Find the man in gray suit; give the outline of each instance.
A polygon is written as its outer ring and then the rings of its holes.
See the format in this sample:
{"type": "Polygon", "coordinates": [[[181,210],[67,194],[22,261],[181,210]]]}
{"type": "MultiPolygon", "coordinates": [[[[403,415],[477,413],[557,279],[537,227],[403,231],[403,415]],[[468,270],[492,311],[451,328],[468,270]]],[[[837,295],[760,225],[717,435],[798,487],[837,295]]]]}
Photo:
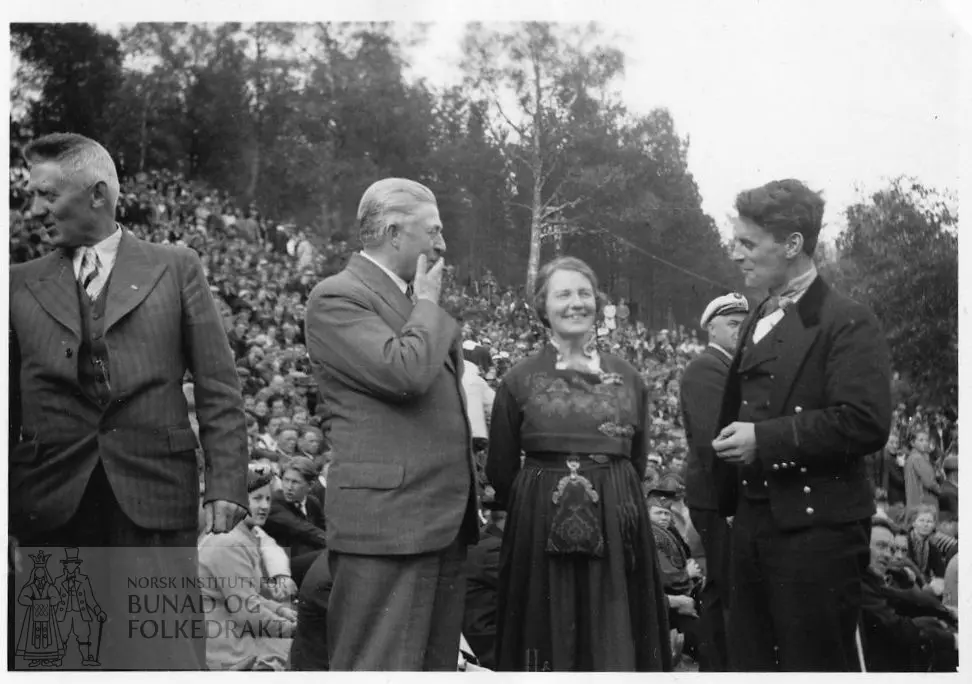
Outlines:
{"type": "MultiPolygon", "coordinates": [[[[190,424],[182,380],[191,371],[206,473],[205,504],[209,531],[228,532],[247,512],[246,472],[248,458],[242,396],[232,354],[198,256],[188,249],[153,244],[138,239],[114,222],[119,186],[115,165],[107,151],[95,141],[76,134],[53,134],[34,141],[23,151],[30,168],[31,213],[42,222],[55,249],[46,256],[10,269],[10,535],[23,546],[138,547],[139,553],[113,552],[112,563],[120,576],[197,576],[195,553],[198,523],[199,481],[195,452],[198,442],[190,424]],[[141,567],[121,567],[121,559],[137,560],[141,567]]],[[[202,666],[173,642],[173,648],[148,648],[138,666],[172,668],[202,666]]]]}
{"type": "Polygon", "coordinates": [[[461,385],[463,365],[459,324],[439,306],[445,244],[435,197],[428,188],[409,180],[391,178],[376,182],[364,193],[357,213],[363,252],[353,255],[344,271],[317,284],[310,296],[306,316],[307,347],[322,396],[332,413],[330,437],[335,456],[329,472],[325,511],[333,586],[328,609],[329,663],[334,670],[456,670],[464,601],[464,580],[461,573],[467,546],[478,539],[478,522],[470,432],[461,385]]]}

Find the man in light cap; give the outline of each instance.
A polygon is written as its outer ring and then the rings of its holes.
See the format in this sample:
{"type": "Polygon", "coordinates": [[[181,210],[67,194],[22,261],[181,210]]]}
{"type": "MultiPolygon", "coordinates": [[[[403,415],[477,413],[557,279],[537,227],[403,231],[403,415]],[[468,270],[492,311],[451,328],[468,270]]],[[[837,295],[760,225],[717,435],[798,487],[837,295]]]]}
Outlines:
{"type": "Polygon", "coordinates": [[[714,455],[711,441],[716,432],[716,424],[728,371],[738,340],[739,329],[749,310],[748,300],[739,293],[729,293],[716,298],[705,308],[699,325],[708,332],[709,342],[704,351],[687,366],[682,378],[680,392],[681,408],[689,451],[685,472],[686,486],[686,499],[692,522],[701,537],[706,557],[707,582],[699,597],[701,617],[700,671],[726,671],[727,663],[724,613],[728,600],[728,526],[724,518],[718,516],[716,495],[711,473],[714,455]]]}

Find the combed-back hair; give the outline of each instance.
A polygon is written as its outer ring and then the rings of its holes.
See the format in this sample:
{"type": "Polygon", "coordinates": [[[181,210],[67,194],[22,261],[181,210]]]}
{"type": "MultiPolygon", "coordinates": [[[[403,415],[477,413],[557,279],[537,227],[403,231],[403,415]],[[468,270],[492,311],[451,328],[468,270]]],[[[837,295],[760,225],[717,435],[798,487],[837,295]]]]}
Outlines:
{"type": "Polygon", "coordinates": [[[800,233],[803,237],[803,250],[808,256],[812,256],[815,250],[822,225],[822,220],[825,203],[820,193],[812,191],[801,181],[793,179],[784,179],[770,182],[760,187],[743,191],[737,195],[735,205],[738,215],[755,223],[772,234],[777,242],[781,242],[794,233],[800,233]]]}
{"type": "Polygon", "coordinates": [[[359,237],[363,247],[376,247],[384,242],[388,227],[398,219],[410,214],[416,204],[437,202],[431,190],[418,182],[401,178],[386,178],[373,183],[365,192],[360,200],[357,215],[359,237]]]}
{"type": "Polygon", "coordinates": [[[107,196],[112,208],[116,206],[120,190],[116,166],[107,150],[99,143],[82,135],[71,133],[53,133],[33,140],[24,147],[23,156],[29,165],[44,162],[55,162],[60,166],[64,174],[80,186],[89,187],[100,181],[106,182],[107,196]]]}

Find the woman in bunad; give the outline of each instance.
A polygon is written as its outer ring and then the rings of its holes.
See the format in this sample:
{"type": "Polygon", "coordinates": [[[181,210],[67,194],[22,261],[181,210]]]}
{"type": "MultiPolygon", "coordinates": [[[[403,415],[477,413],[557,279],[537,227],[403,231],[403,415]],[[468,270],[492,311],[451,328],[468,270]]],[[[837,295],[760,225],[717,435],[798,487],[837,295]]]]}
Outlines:
{"type": "Polygon", "coordinates": [[[497,641],[497,669],[509,671],[670,671],[672,662],[666,599],[640,479],[645,467],[647,392],[639,373],[625,360],[596,350],[597,280],[591,268],[578,258],[562,257],[547,264],[539,271],[534,296],[535,310],[549,332],[550,342],[537,354],[520,362],[506,374],[494,400],[486,474],[496,493],[496,504],[509,512],[501,554],[497,641]]]}

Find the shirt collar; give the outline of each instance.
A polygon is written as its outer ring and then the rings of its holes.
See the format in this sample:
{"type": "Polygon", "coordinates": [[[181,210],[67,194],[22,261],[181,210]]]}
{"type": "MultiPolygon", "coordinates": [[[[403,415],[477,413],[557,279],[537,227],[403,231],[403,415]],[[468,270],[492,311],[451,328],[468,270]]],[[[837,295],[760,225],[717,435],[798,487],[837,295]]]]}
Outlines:
{"type": "MultiPolygon", "coordinates": [[[[116,259],[123,231],[116,223],[116,228],[113,233],[91,247],[96,253],[99,259],[102,269],[106,272],[110,272],[116,259]]],[[[73,264],[76,278],[80,271],[84,250],[82,249],[76,249],[73,259],[73,264]]]]}
{"type": "MultiPolygon", "coordinates": [[[[596,333],[592,333],[584,345],[582,351],[583,357],[586,362],[587,370],[592,373],[600,374],[601,370],[601,362],[599,353],[597,347],[597,338],[596,333]]],[[[556,353],[556,358],[555,369],[560,370],[567,369],[567,361],[562,351],[554,339],[550,337],[550,344],[556,353]]]]}
{"type": "Polygon", "coordinates": [[[794,304],[798,302],[806,292],[817,277],[818,273],[815,265],[811,264],[810,269],[804,273],[795,277],[787,283],[778,295],[782,309],[785,304],[794,304]]]}
{"type": "Polygon", "coordinates": [[[402,293],[406,292],[408,285],[403,279],[365,252],[361,250],[360,255],[364,257],[379,267],[385,274],[389,276],[402,293]]]}

